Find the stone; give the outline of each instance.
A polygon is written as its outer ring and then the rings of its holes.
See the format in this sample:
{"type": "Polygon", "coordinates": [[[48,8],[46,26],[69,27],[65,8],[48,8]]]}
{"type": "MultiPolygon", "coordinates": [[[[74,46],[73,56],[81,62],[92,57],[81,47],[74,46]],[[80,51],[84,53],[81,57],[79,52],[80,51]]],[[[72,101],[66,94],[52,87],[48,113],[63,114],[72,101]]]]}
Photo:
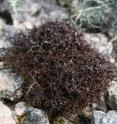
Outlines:
{"type": "Polygon", "coordinates": [[[110,84],[110,86],[108,90],[108,95],[107,100],[108,106],[112,109],[117,110],[117,81],[112,81],[110,84]]]}
{"type": "Polygon", "coordinates": [[[0,124],[16,124],[15,120],[13,118],[12,113],[10,109],[11,108],[9,108],[0,101],[0,124]]]}
{"type": "Polygon", "coordinates": [[[3,98],[11,100],[19,99],[22,95],[20,87],[22,82],[20,77],[12,73],[10,73],[8,69],[2,69],[4,70],[0,70],[0,98],[3,98]]]}
{"type": "Polygon", "coordinates": [[[55,2],[51,1],[42,1],[44,0],[32,1],[33,2],[26,0],[24,1],[23,1],[19,4],[21,4],[22,11],[23,10],[25,11],[21,12],[22,17],[21,15],[20,20],[23,21],[28,21],[32,24],[37,26],[43,23],[48,20],[66,19],[68,18],[68,15],[63,7],[58,6],[55,2]],[[25,1],[25,5],[24,3],[25,1]],[[30,11],[29,9],[30,7],[30,11]],[[28,6],[25,6],[26,5],[28,6]]]}
{"type": "Polygon", "coordinates": [[[117,112],[115,111],[110,111],[106,113],[101,111],[94,111],[93,114],[91,122],[91,124],[117,124],[117,112]]]}
{"type": "Polygon", "coordinates": [[[17,0],[13,2],[11,0],[7,0],[3,2],[0,5],[0,11],[3,12],[1,11],[6,11],[6,10],[10,13],[13,20],[13,24],[17,27],[20,23],[23,23],[28,21],[30,23],[34,25],[39,25],[44,22],[48,20],[64,19],[68,19],[68,12],[67,14],[65,8],[61,7],[58,5],[57,5],[55,0],[45,0],[47,1],[41,0],[32,0],[28,1],[30,0],[17,1],[17,0]]]}
{"type": "Polygon", "coordinates": [[[48,117],[46,113],[46,112],[43,111],[43,110],[32,107],[30,107],[24,102],[20,102],[12,106],[12,110],[13,116],[17,123],[20,124],[50,124],[49,121],[48,117]]]}
{"type": "Polygon", "coordinates": [[[103,34],[97,33],[93,34],[95,33],[84,33],[84,37],[86,41],[90,44],[92,48],[96,48],[101,54],[105,55],[109,58],[111,63],[115,63],[115,59],[113,58],[111,54],[112,54],[113,49],[113,45],[112,42],[109,42],[107,37],[103,34]]]}
{"type": "Polygon", "coordinates": [[[21,116],[26,113],[27,108],[24,102],[20,102],[16,104],[14,108],[14,112],[15,116],[21,116]]]}
{"type": "Polygon", "coordinates": [[[106,55],[110,55],[112,52],[113,46],[111,42],[108,42],[108,40],[106,36],[102,34],[98,33],[97,34],[95,33],[96,34],[90,33],[92,34],[88,33],[85,33],[84,36],[85,40],[90,44],[91,44],[91,47],[94,48],[94,47],[100,51],[98,52],[105,54],[106,55]]]}
{"type": "Polygon", "coordinates": [[[26,114],[26,118],[23,124],[49,124],[49,122],[47,114],[43,111],[39,109],[31,107],[30,106],[27,110],[26,114]]]}

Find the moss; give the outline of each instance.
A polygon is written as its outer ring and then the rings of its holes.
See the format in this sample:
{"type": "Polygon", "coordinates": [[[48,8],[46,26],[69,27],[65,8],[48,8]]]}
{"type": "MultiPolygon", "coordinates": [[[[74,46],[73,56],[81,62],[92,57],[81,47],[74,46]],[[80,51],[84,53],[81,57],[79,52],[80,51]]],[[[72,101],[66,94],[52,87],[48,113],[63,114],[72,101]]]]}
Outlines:
{"type": "Polygon", "coordinates": [[[114,68],[106,58],[97,52],[97,50],[90,47],[83,38],[82,33],[78,32],[67,23],[63,21],[61,22],[57,21],[53,22],[50,21],[38,27],[35,27],[27,34],[22,33],[15,35],[11,42],[12,46],[13,47],[9,48],[5,57],[5,66],[10,67],[11,71],[20,75],[24,81],[22,85],[24,95],[23,100],[33,106],[39,108],[44,109],[50,116],[54,118],[58,116],[70,115],[76,112],[84,107],[89,106],[94,102],[99,101],[102,93],[106,94],[107,87],[109,82],[113,79],[114,75],[114,68]]]}
{"type": "Polygon", "coordinates": [[[26,117],[26,115],[20,115],[22,116],[18,116],[15,118],[16,124],[24,124],[26,117]]]}

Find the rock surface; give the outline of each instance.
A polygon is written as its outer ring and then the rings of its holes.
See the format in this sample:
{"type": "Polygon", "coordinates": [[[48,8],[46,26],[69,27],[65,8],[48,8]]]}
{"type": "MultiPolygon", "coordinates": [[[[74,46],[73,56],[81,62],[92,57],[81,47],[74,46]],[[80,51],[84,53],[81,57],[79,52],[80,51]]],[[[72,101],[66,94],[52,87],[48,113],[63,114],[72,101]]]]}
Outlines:
{"type": "Polygon", "coordinates": [[[44,111],[31,107],[30,106],[27,110],[26,114],[26,118],[23,124],[49,124],[49,121],[47,115],[44,111]]]}
{"type": "Polygon", "coordinates": [[[0,124],[16,124],[15,120],[13,118],[11,110],[5,105],[1,102],[0,103],[0,124]]]}
{"type": "Polygon", "coordinates": [[[108,104],[111,109],[116,110],[117,110],[117,82],[116,81],[112,81],[108,90],[108,104]]]}
{"type": "Polygon", "coordinates": [[[107,37],[103,34],[98,33],[92,34],[94,33],[85,33],[84,36],[85,40],[90,44],[92,48],[96,48],[101,54],[105,55],[109,58],[111,63],[114,63],[115,61],[116,60],[112,57],[111,53],[112,55],[113,46],[112,42],[109,42],[107,37]]]}
{"type": "Polygon", "coordinates": [[[17,116],[22,116],[24,113],[25,115],[25,113],[27,109],[27,108],[24,102],[20,102],[16,104],[14,108],[14,115],[17,116]]]}
{"type": "Polygon", "coordinates": [[[86,33],[84,35],[85,40],[90,44],[91,44],[92,49],[93,48],[97,48],[98,49],[100,53],[102,53],[106,55],[110,55],[112,52],[113,47],[112,43],[109,43],[107,37],[105,35],[97,33],[98,34],[94,34],[90,33],[92,34],[86,33]]]}
{"type": "Polygon", "coordinates": [[[10,70],[5,69],[3,70],[1,70],[0,73],[0,98],[4,98],[12,100],[20,98],[22,94],[20,88],[22,82],[20,78],[21,77],[19,77],[14,74],[12,74],[8,71],[10,70]]]}
{"type": "Polygon", "coordinates": [[[64,8],[57,5],[55,0],[48,1],[40,0],[24,0],[22,1],[16,1],[16,3],[14,2],[6,1],[2,2],[0,6],[0,10],[3,11],[7,10],[11,15],[11,16],[13,19],[14,23],[16,22],[20,23],[28,21],[29,22],[32,24],[36,25],[40,25],[41,23],[46,21],[49,20],[64,19],[68,18],[68,14],[66,12],[64,8]]]}
{"type": "Polygon", "coordinates": [[[91,124],[117,124],[117,112],[115,111],[110,111],[107,113],[100,111],[94,111],[93,114],[91,124]]]}

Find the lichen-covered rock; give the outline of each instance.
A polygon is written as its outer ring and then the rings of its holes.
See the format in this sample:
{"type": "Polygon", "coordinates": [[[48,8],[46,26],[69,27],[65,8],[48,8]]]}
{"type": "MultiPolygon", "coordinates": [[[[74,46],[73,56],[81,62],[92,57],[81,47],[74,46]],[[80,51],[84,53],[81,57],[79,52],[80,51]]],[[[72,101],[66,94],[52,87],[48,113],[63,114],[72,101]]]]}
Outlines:
{"type": "Polygon", "coordinates": [[[116,81],[112,81],[108,90],[108,104],[111,109],[117,110],[117,82],[116,81]]]}
{"type": "Polygon", "coordinates": [[[15,120],[13,118],[11,110],[5,105],[1,102],[0,103],[0,124],[16,124],[15,120]]]}
{"type": "Polygon", "coordinates": [[[100,1],[96,0],[78,0],[77,5],[75,8],[76,8],[74,14],[71,15],[73,19],[73,21],[78,28],[84,29],[88,31],[89,31],[93,30],[94,33],[94,31],[103,32],[110,32],[110,30],[112,34],[112,32],[116,32],[117,28],[117,23],[116,19],[117,11],[117,1],[115,0],[98,0],[100,1]]]}
{"type": "Polygon", "coordinates": [[[104,54],[109,55],[112,53],[113,46],[112,43],[109,43],[107,37],[105,35],[98,33],[95,34],[91,33],[92,34],[88,33],[85,33],[84,36],[85,40],[89,43],[90,43],[93,48],[95,47],[96,48],[100,51],[99,52],[104,54]]]}
{"type": "Polygon", "coordinates": [[[9,72],[9,70],[5,69],[3,70],[1,70],[0,73],[0,98],[6,98],[12,100],[20,98],[22,94],[21,91],[20,87],[22,82],[19,76],[16,75],[9,72]]]}
{"type": "Polygon", "coordinates": [[[100,111],[94,111],[93,114],[91,124],[117,124],[117,112],[115,111],[110,111],[107,113],[100,111]]]}

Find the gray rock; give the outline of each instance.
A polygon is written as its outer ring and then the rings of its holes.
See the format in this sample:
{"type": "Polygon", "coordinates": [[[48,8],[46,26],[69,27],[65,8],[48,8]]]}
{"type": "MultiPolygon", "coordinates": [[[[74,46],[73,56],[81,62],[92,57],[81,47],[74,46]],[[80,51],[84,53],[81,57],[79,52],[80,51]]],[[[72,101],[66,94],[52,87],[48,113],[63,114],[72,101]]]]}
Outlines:
{"type": "Polygon", "coordinates": [[[117,112],[115,111],[110,111],[107,113],[100,111],[94,111],[93,114],[91,122],[91,124],[117,124],[117,112]]]}
{"type": "Polygon", "coordinates": [[[22,82],[20,77],[14,74],[9,72],[9,70],[5,69],[3,70],[1,70],[0,73],[0,98],[6,98],[12,100],[19,99],[21,96],[22,95],[20,87],[22,82]]]}
{"type": "Polygon", "coordinates": [[[110,42],[109,44],[107,37],[105,35],[97,33],[98,34],[92,34],[94,33],[88,34],[90,33],[85,33],[84,36],[85,40],[90,44],[91,44],[92,47],[94,48],[94,47],[98,49],[100,53],[107,54],[105,55],[110,55],[112,52],[113,46],[110,42]]]}
{"type": "Polygon", "coordinates": [[[39,25],[44,22],[48,20],[64,19],[68,18],[68,14],[66,14],[65,9],[57,5],[56,4],[55,2],[45,1],[41,0],[35,1],[30,1],[30,2],[27,0],[21,2],[21,6],[20,6],[23,11],[22,10],[21,15],[22,15],[20,19],[22,21],[27,21],[34,25],[39,25]]]}
{"type": "Polygon", "coordinates": [[[2,3],[1,3],[0,7],[1,11],[6,10],[8,10],[10,12],[13,19],[14,25],[17,26],[18,26],[20,22],[21,24],[23,21],[23,23],[28,21],[30,23],[34,25],[39,25],[44,22],[48,20],[64,19],[68,18],[68,14],[66,14],[66,12],[64,8],[57,5],[55,1],[55,0],[25,0],[21,1],[15,0],[13,3],[11,0],[6,0],[2,3]],[[16,1],[16,4],[15,2],[16,1]]]}
{"type": "Polygon", "coordinates": [[[116,81],[112,81],[108,90],[108,98],[107,102],[110,108],[116,110],[117,110],[117,82],[116,81]]]}
{"type": "Polygon", "coordinates": [[[24,124],[50,124],[49,121],[47,114],[43,111],[39,109],[33,107],[29,107],[28,104],[27,106],[25,102],[20,102],[18,103],[14,106],[12,106],[12,112],[15,119],[16,121],[17,119],[18,124],[21,124],[19,123],[24,124]]]}
{"type": "Polygon", "coordinates": [[[17,103],[14,107],[14,115],[17,116],[21,116],[26,113],[27,109],[27,107],[24,102],[21,102],[17,103]]]}
{"type": "Polygon", "coordinates": [[[5,105],[0,101],[0,124],[16,124],[15,120],[13,118],[11,110],[5,105]]]}
{"type": "Polygon", "coordinates": [[[26,114],[27,112],[26,117],[26,119],[24,123],[22,124],[49,124],[48,116],[47,115],[44,111],[31,107],[28,108],[26,114]]]}
{"type": "Polygon", "coordinates": [[[105,55],[109,58],[111,63],[114,63],[115,61],[116,60],[112,57],[111,53],[112,55],[113,46],[112,42],[109,42],[107,37],[103,34],[98,33],[92,34],[94,33],[85,33],[84,36],[85,40],[90,44],[92,48],[96,48],[101,54],[105,55]]]}
{"type": "Polygon", "coordinates": [[[94,111],[93,114],[91,124],[102,124],[100,123],[102,118],[104,117],[105,113],[106,112],[98,111],[94,111]]]}
{"type": "Polygon", "coordinates": [[[25,32],[26,34],[27,30],[25,29],[31,29],[32,27],[32,25],[30,23],[27,22],[23,23],[22,23],[16,27],[14,26],[4,24],[0,25],[1,26],[0,33],[0,58],[1,60],[6,53],[6,49],[10,47],[11,47],[11,40],[10,40],[13,36],[14,38],[14,35],[21,32],[25,32]]]}

